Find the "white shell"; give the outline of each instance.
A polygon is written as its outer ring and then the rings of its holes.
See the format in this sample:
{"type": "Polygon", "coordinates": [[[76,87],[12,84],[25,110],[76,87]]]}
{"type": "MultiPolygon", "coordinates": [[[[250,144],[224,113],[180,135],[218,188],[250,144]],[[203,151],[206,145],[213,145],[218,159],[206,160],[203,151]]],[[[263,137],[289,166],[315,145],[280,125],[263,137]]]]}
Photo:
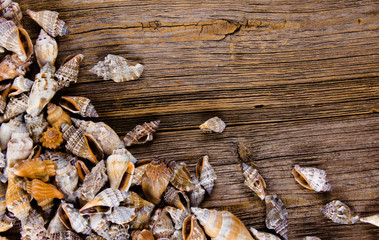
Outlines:
{"type": "Polygon", "coordinates": [[[10,93],[8,96],[10,97],[18,95],[22,93],[23,92],[29,92],[34,82],[22,76],[19,76],[14,79],[14,80],[11,87],[10,93]],[[16,91],[13,91],[14,90],[16,91]]]}
{"type": "Polygon", "coordinates": [[[375,214],[377,215],[374,215],[367,217],[360,218],[360,221],[363,222],[372,224],[378,227],[379,227],[379,214],[375,214]]]}
{"type": "Polygon", "coordinates": [[[35,48],[34,46],[35,53],[39,67],[42,68],[48,63],[55,69],[54,65],[58,54],[58,46],[56,40],[52,37],[50,37],[42,28],[41,31],[36,41],[35,48]]]}
{"type": "Polygon", "coordinates": [[[27,131],[27,129],[25,124],[23,121],[23,116],[21,115],[18,116],[10,120],[9,122],[1,124],[0,131],[0,148],[3,150],[7,148],[7,145],[9,141],[11,138],[13,132],[20,131],[27,131]]]}
{"type": "Polygon", "coordinates": [[[209,119],[202,124],[200,125],[200,129],[204,132],[205,132],[212,133],[210,132],[222,133],[224,130],[226,126],[225,122],[223,122],[220,118],[216,117],[212,117],[214,118],[209,119]]]}
{"type": "Polygon", "coordinates": [[[260,240],[281,240],[280,238],[272,234],[265,232],[261,232],[252,227],[249,229],[255,239],[260,240]]]}

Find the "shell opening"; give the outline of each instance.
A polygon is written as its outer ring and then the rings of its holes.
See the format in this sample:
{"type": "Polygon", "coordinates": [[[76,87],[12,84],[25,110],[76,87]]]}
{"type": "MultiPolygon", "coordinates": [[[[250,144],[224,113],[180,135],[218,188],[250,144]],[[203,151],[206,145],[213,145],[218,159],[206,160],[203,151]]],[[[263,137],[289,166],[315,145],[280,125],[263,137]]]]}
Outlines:
{"type": "Polygon", "coordinates": [[[80,211],[81,214],[89,214],[104,213],[108,212],[111,208],[108,206],[96,206],[92,207],[81,210],[80,211]]]}
{"type": "Polygon", "coordinates": [[[58,211],[58,215],[61,221],[64,225],[67,228],[71,230],[72,228],[72,226],[69,218],[66,214],[63,208],[61,207],[59,207],[58,211]]]}
{"type": "Polygon", "coordinates": [[[31,40],[28,34],[25,29],[19,28],[19,34],[20,40],[23,46],[23,49],[27,58],[29,58],[33,53],[33,45],[31,40]]]}
{"type": "Polygon", "coordinates": [[[100,160],[103,158],[103,153],[101,148],[100,150],[98,143],[91,137],[87,135],[85,135],[85,138],[88,144],[89,148],[90,151],[94,158],[99,161],[100,160]]]}
{"type": "Polygon", "coordinates": [[[307,180],[303,176],[300,172],[299,173],[295,167],[292,171],[292,173],[296,181],[301,185],[309,189],[311,189],[311,188],[307,180]]]}

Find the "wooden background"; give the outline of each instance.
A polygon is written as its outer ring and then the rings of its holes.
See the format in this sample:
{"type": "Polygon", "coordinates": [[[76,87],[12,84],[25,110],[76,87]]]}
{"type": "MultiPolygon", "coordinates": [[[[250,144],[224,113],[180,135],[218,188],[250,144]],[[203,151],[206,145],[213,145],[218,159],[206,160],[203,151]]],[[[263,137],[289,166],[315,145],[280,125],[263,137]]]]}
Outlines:
{"type": "MultiPolygon", "coordinates": [[[[69,27],[71,35],[58,38],[59,52],[57,67],[68,55],[84,53],[78,84],[64,90],[65,94],[88,96],[92,100],[100,116],[99,120],[108,123],[122,137],[137,124],[157,119],[161,119],[161,126],[152,143],[129,149],[137,159],[148,159],[157,156],[186,162],[193,171],[197,160],[207,153],[218,177],[214,190],[201,207],[230,210],[248,226],[264,230],[265,204],[244,185],[235,144],[240,141],[248,142],[253,148],[253,158],[259,171],[266,181],[269,194],[277,194],[287,207],[289,215],[289,239],[301,239],[307,235],[315,235],[322,239],[351,240],[378,239],[379,229],[369,224],[337,225],[324,218],[320,210],[327,202],[337,199],[347,203],[360,217],[379,212],[379,67],[379,6],[375,0],[359,1],[355,0],[337,1],[330,0],[316,1],[283,0],[225,1],[184,0],[168,1],[82,0],[48,1],[27,0],[19,2],[23,10],[56,10],[69,27]],[[89,69],[109,53],[122,55],[133,63],[142,63],[145,67],[142,77],[135,81],[120,83],[105,81],[90,73],[89,69]],[[291,170],[295,164],[322,168],[326,171],[333,187],[332,193],[316,193],[303,188],[292,177],[291,170]],[[218,115],[228,124],[223,134],[203,134],[198,127],[204,120],[218,115]]],[[[40,28],[25,15],[23,24],[35,41],[40,28]]],[[[38,72],[38,66],[32,66],[32,72],[38,72]]]]}

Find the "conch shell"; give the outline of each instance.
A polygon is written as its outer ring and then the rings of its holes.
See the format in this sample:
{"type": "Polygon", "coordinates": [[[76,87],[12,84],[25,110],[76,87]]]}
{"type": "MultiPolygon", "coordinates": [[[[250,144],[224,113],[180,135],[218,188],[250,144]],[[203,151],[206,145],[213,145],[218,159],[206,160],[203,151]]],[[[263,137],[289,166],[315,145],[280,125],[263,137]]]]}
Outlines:
{"type": "MultiPolygon", "coordinates": [[[[47,128],[48,124],[48,123],[45,119],[43,113],[38,114],[40,115],[34,116],[28,115],[28,114],[24,116],[26,126],[32,138],[34,143],[38,143],[39,142],[43,131],[47,128]]],[[[62,141],[63,143],[63,138],[62,141]]]]}
{"type": "Polygon", "coordinates": [[[104,80],[108,80],[112,79],[116,82],[121,82],[133,80],[138,79],[141,75],[143,71],[143,65],[139,64],[133,66],[129,66],[127,62],[123,57],[115,55],[108,54],[103,61],[99,61],[90,71],[100,77],[103,77],[104,80]]]}
{"type": "Polygon", "coordinates": [[[264,232],[261,232],[252,227],[251,226],[250,231],[255,239],[258,240],[281,240],[280,238],[272,234],[264,232]]]}
{"type": "Polygon", "coordinates": [[[137,194],[135,192],[129,191],[129,195],[125,198],[123,203],[128,206],[136,209],[136,216],[134,219],[130,224],[131,228],[136,229],[138,229],[146,227],[145,225],[149,222],[150,218],[150,216],[154,208],[154,204],[150,203],[152,202],[147,201],[142,198],[137,194]]]}
{"type": "Polygon", "coordinates": [[[87,219],[82,216],[77,209],[74,208],[73,204],[67,203],[63,201],[62,201],[60,206],[58,209],[58,215],[60,219],[65,226],[65,227],[78,233],[80,233],[89,234],[91,230],[88,223],[87,219]]]}
{"type": "Polygon", "coordinates": [[[378,227],[379,227],[379,214],[375,214],[377,215],[374,215],[367,217],[360,218],[360,221],[363,222],[372,224],[378,227]]]}
{"type": "Polygon", "coordinates": [[[170,237],[173,233],[175,230],[171,219],[167,212],[163,210],[163,212],[161,209],[157,209],[152,219],[156,220],[151,223],[153,223],[151,228],[152,230],[153,235],[159,239],[166,239],[170,237]]]}
{"type": "Polygon", "coordinates": [[[183,227],[182,232],[184,240],[205,240],[207,239],[204,232],[200,226],[197,222],[196,218],[193,216],[189,216],[184,220],[183,225],[183,227]]]}
{"type": "Polygon", "coordinates": [[[184,220],[189,216],[187,212],[184,210],[179,209],[171,206],[166,206],[163,210],[168,212],[175,226],[173,227],[177,230],[178,230],[182,229],[184,220]]]}
{"type": "Polygon", "coordinates": [[[30,159],[20,162],[16,163],[13,168],[13,171],[17,176],[24,177],[31,179],[39,179],[46,182],[50,179],[48,178],[56,175],[56,166],[51,160],[47,160],[43,161],[39,158],[34,158],[36,159],[30,159]]]}
{"type": "Polygon", "coordinates": [[[134,172],[134,165],[130,160],[129,162],[129,157],[126,149],[123,148],[114,150],[112,155],[108,157],[107,162],[107,172],[111,188],[115,190],[118,189],[122,191],[128,191],[131,184],[132,179],[134,172]]]}
{"type": "Polygon", "coordinates": [[[206,154],[202,159],[199,160],[196,166],[196,175],[201,184],[207,192],[210,195],[214,186],[214,183],[217,178],[217,177],[214,170],[210,164],[208,160],[209,160],[209,158],[206,154]]]}
{"type": "Polygon", "coordinates": [[[335,200],[325,205],[322,209],[323,214],[328,218],[334,222],[340,224],[354,224],[359,220],[359,216],[353,216],[353,214],[350,208],[345,204],[338,200],[335,200]]]}
{"type": "Polygon", "coordinates": [[[10,0],[2,0],[1,3],[0,9],[2,12],[2,17],[4,17],[6,19],[10,20],[20,27],[22,26],[21,21],[23,16],[19,5],[17,2],[14,2],[10,0]]]}
{"type": "Polygon", "coordinates": [[[13,133],[10,141],[8,142],[6,158],[7,158],[7,167],[12,168],[14,168],[13,167],[17,161],[26,159],[31,153],[33,148],[33,142],[31,138],[29,137],[29,133],[27,132],[21,131],[23,132],[15,132],[13,133]]]}
{"type": "Polygon", "coordinates": [[[174,188],[170,186],[168,186],[166,191],[164,195],[164,199],[166,203],[173,206],[177,208],[185,211],[188,213],[190,213],[190,203],[189,199],[185,193],[177,190],[174,188]]]}
{"type": "Polygon", "coordinates": [[[31,209],[27,218],[23,219],[21,222],[21,239],[38,240],[47,238],[47,231],[44,226],[44,220],[41,215],[36,212],[36,210],[32,209],[31,209]]]}
{"type": "Polygon", "coordinates": [[[23,121],[23,115],[20,115],[10,120],[9,122],[1,124],[0,131],[0,148],[3,150],[7,148],[7,145],[10,139],[13,132],[27,131],[26,126],[23,121]]]}
{"type": "Polygon", "coordinates": [[[245,185],[249,187],[252,190],[259,196],[261,200],[265,200],[264,199],[266,195],[265,192],[266,184],[264,180],[258,172],[258,170],[253,168],[253,167],[248,165],[244,163],[242,163],[243,175],[245,178],[245,185]]]}
{"type": "MultiPolygon", "coordinates": [[[[13,226],[17,219],[15,217],[11,212],[7,211],[5,214],[1,214],[0,219],[0,232],[4,232],[8,230],[13,227],[13,226]]],[[[2,240],[1,237],[0,240],[2,240]]]]}
{"type": "Polygon", "coordinates": [[[29,98],[26,94],[22,93],[20,96],[16,97],[11,97],[8,104],[7,105],[4,113],[5,114],[0,117],[0,123],[6,122],[7,121],[15,117],[20,114],[24,113],[26,111],[28,103],[28,98],[29,98]]]}
{"type": "Polygon", "coordinates": [[[26,12],[29,16],[43,28],[50,36],[54,37],[61,36],[69,34],[68,28],[65,26],[65,22],[59,19],[58,17],[59,13],[54,11],[45,10],[43,11],[35,12],[31,10],[27,9],[26,12]]]}
{"type": "Polygon", "coordinates": [[[60,106],[69,111],[76,114],[80,114],[83,117],[98,117],[98,115],[94,107],[90,102],[90,99],[86,98],[87,97],[73,96],[63,96],[60,102],[60,106]]]}
{"type": "Polygon", "coordinates": [[[108,232],[109,231],[110,223],[103,214],[99,214],[97,215],[93,215],[89,217],[90,226],[92,230],[98,234],[100,236],[106,239],[110,239],[110,236],[108,232]]]}
{"type": "Polygon", "coordinates": [[[20,185],[21,185],[22,179],[16,176],[12,173],[10,171],[8,178],[8,185],[6,195],[6,201],[7,209],[14,214],[14,216],[21,220],[25,219],[29,214],[29,210],[31,209],[30,201],[32,200],[30,196],[22,189],[20,185]]]}
{"type": "Polygon", "coordinates": [[[47,108],[47,118],[46,118],[50,125],[58,129],[61,129],[61,124],[64,123],[70,125],[72,125],[71,119],[69,114],[60,107],[52,103],[48,103],[47,108]]]}
{"type": "Polygon", "coordinates": [[[266,209],[266,218],[265,222],[268,229],[274,229],[276,233],[277,233],[287,240],[288,238],[287,234],[288,228],[287,230],[288,224],[288,214],[286,209],[282,201],[275,195],[271,196],[267,196],[265,197],[266,209]]]}
{"type": "Polygon", "coordinates": [[[2,81],[8,79],[12,79],[19,76],[24,76],[29,69],[28,67],[32,62],[29,58],[25,61],[20,60],[18,56],[19,55],[13,54],[11,55],[6,55],[2,60],[0,63],[0,81],[2,81]]]}
{"type": "Polygon", "coordinates": [[[149,230],[145,229],[141,230],[143,231],[140,230],[134,231],[132,235],[132,240],[155,240],[154,236],[153,235],[149,230]]]}
{"type": "Polygon", "coordinates": [[[78,76],[79,72],[79,66],[84,57],[84,55],[83,54],[79,54],[74,56],[70,56],[64,60],[61,67],[58,69],[54,76],[58,79],[58,85],[59,89],[61,89],[65,87],[67,87],[72,83],[76,83],[77,81],[78,76]]]}
{"type": "Polygon", "coordinates": [[[34,49],[35,53],[39,67],[42,68],[48,63],[55,71],[55,69],[54,65],[58,54],[58,46],[56,40],[48,35],[42,28],[36,42],[34,49]]]}
{"type": "Polygon", "coordinates": [[[292,171],[292,173],[295,179],[299,184],[308,189],[313,190],[317,192],[322,192],[331,191],[332,189],[331,185],[328,182],[325,171],[320,169],[309,167],[300,167],[299,165],[295,165],[295,166],[292,171]]]}
{"type": "Polygon", "coordinates": [[[227,211],[220,211],[204,209],[193,207],[191,210],[204,228],[206,234],[213,239],[227,239],[250,240],[255,240],[250,234],[248,230],[245,226],[236,216],[231,213],[227,211]]]}
{"type": "Polygon", "coordinates": [[[31,181],[27,181],[22,184],[23,189],[27,191],[32,197],[38,201],[43,199],[50,198],[55,198],[62,199],[64,198],[64,194],[57,189],[54,185],[46,183],[38,179],[34,179],[31,181]]]}
{"type": "Polygon", "coordinates": [[[157,120],[156,121],[152,121],[149,123],[144,122],[141,127],[141,125],[137,125],[134,129],[127,133],[123,140],[126,147],[130,146],[134,144],[143,144],[149,141],[153,141],[153,133],[157,131],[160,122],[161,121],[157,120]]]}
{"type": "Polygon", "coordinates": [[[221,119],[217,117],[212,117],[214,118],[209,119],[202,124],[200,125],[200,129],[204,132],[205,132],[212,133],[210,132],[222,133],[224,130],[226,126],[226,125],[221,119]]]}
{"type": "Polygon", "coordinates": [[[173,173],[170,180],[171,184],[176,188],[181,191],[189,191],[193,190],[195,186],[194,185],[189,172],[185,163],[183,162],[182,162],[178,164],[174,161],[171,161],[167,164],[173,173]]]}
{"type": "Polygon", "coordinates": [[[190,199],[191,207],[198,207],[204,199],[205,195],[205,191],[202,187],[199,181],[196,177],[194,177],[193,175],[192,180],[194,184],[194,188],[190,193],[190,199]]]}
{"type": "Polygon", "coordinates": [[[114,207],[111,213],[106,215],[106,219],[111,222],[117,224],[124,224],[128,223],[133,220],[136,216],[136,208],[126,207],[118,206],[120,207],[114,207]]]}
{"type": "Polygon", "coordinates": [[[42,146],[51,149],[57,149],[63,142],[62,134],[57,128],[53,127],[52,128],[48,127],[48,129],[44,132],[42,132],[40,141],[42,144],[42,146]]]}
{"type": "Polygon", "coordinates": [[[22,76],[19,76],[15,78],[10,88],[10,91],[8,95],[9,97],[16,96],[24,92],[29,92],[34,82],[22,76]]]}

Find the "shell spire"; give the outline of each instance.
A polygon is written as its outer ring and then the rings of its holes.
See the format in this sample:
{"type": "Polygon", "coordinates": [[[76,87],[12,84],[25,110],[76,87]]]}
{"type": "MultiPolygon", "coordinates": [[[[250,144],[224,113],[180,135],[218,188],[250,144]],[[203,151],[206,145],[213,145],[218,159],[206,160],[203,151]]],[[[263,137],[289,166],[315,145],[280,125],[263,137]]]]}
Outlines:
{"type": "Polygon", "coordinates": [[[214,183],[217,178],[216,174],[209,162],[209,158],[206,154],[203,158],[198,161],[196,168],[196,175],[201,184],[207,192],[210,195],[212,191],[214,186],[214,183]]]}
{"type": "Polygon", "coordinates": [[[378,227],[379,227],[379,214],[376,214],[371,216],[360,218],[361,223],[362,222],[369,223],[374,225],[378,227]]]}
{"type": "Polygon", "coordinates": [[[83,117],[98,117],[98,115],[94,107],[91,103],[90,99],[89,99],[85,97],[75,96],[63,96],[60,102],[60,106],[69,111],[76,114],[80,114],[83,117]]]}
{"type": "Polygon", "coordinates": [[[49,35],[53,37],[62,36],[66,35],[70,33],[68,30],[67,26],[65,26],[65,22],[59,19],[58,17],[59,13],[54,11],[46,10],[37,12],[27,9],[26,12],[29,16],[43,28],[49,35]]]}
{"type": "Polygon", "coordinates": [[[274,229],[276,233],[277,233],[287,240],[288,238],[287,234],[288,228],[287,230],[288,224],[288,214],[286,209],[282,201],[275,195],[271,196],[267,196],[265,197],[266,209],[266,218],[265,222],[268,229],[274,229]]]}
{"type": "Polygon", "coordinates": [[[320,169],[309,167],[302,167],[296,164],[292,171],[292,173],[295,179],[299,184],[308,189],[313,190],[317,192],[322,192],[331,191],[332,189],[331,185],[328,182],[325,171],[320,169]]]}
{"type": "Polygon", "coordinates": [[[261,200],[264,200],[266,193],[265,192],[266,184],[264,180],[258,172],[258,170],[253,168],[247,164],[243,163],[242,164],[243,175],[245,178],[245,185],[247,186],[256,193],[261,200]]]}
{"type": "Polygon", "coordinates": [[[62,65],[57,71],[54,76],[58,79],[58,88],[61,89],[65,87],[67,87],[72,83],[76,83],[78,78],[79,70],[79,66],[85,56],[82,54],[77,54],[79,55],[71,56],[67,57],[62,64],[62,65]]]}
{"type": "Polygon", "coordinates": [[[137,125],[134,129],[127,133],[125,137],[124,138],[124,143],[126,147],[128,147],[135,144],[144,144],[149,141],[153,141],[153,135],[157,130],[160,123],[160,120],[155,120],[157,121],[152,121],[149,123],[146,122],[141,125],[137,125]]]}

